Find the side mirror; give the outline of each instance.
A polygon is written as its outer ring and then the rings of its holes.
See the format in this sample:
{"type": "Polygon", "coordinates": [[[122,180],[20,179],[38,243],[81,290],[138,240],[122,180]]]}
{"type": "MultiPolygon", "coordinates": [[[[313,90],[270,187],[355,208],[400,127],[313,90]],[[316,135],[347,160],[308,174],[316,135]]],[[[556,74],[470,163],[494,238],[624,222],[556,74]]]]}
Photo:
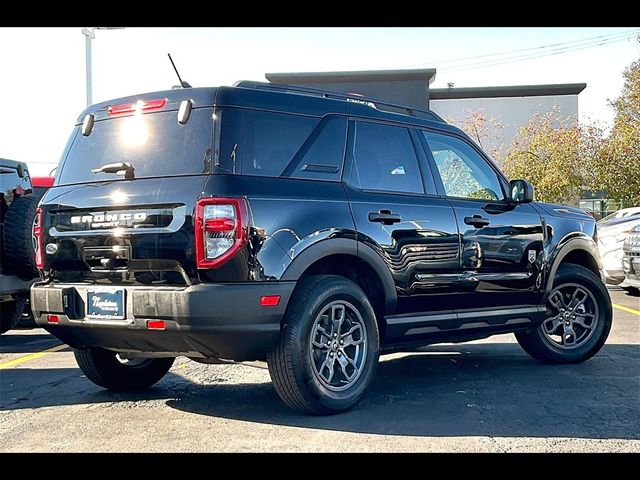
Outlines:
{"type": "Polygon", "coordinates": [[[533,201],[534,193],[534,188],[532,184],[526,180],[518,179],[510,181],[510,200],[514,203],[529,203],[533,201]]]}

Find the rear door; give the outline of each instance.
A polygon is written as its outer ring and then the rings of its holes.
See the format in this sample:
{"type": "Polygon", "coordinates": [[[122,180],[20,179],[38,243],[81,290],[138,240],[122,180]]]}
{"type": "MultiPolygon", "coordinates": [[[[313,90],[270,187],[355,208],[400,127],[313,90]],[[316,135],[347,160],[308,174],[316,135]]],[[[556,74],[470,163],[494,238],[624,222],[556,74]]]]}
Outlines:
{"type": "Polygon", "coordinates": [[[540,286],[542,281],[539,256],[543,245],[542,220],[531,204],[514,204],[507,201],[505,193],[508,185],[471,142],[461,137],[437,132],[420,131],[427,150],[438,190],[447,197],[455,212],[461,242],[460,291],[463,295],[458,303],[469,309],[489,307],[538,304],[541,298],[540,286]]]}
{"type": "Polygon", "coordinates": [[[416,133],[402,126],[352,119],[349,129],[345,183],[360,242],[372,248],[383,259],[393,277],[398,295],[398,314],[451,308],[450,302],[443,302],[439,294],[449,289],[441,280],[456,272],[459,267],[457,229],[452,208],[446,200],[435,196],[435,186],[422,151],[415,148],[419,143],[416,133]]]}

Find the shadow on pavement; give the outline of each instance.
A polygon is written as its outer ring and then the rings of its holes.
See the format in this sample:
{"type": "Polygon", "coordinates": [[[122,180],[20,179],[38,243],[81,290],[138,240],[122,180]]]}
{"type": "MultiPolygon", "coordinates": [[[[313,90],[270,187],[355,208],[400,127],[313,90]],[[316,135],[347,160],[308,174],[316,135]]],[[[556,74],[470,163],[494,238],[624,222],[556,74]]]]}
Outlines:
{"type": "Polygon", "coordinates": [[[22,333],[12,332],[11,335],[2,335],[0,338],[0,353],[35,353],[54,346],[59,345],[61,341],[49,334],[43,331],[43,333],[22,333]]]}
{"type": "Polygon", "coordinates": [[[281,403],[270,383],[233,384],[225,383],[206,385],[195,384],[171,372],[151,391],[140,394],[117,394],[97,389],[75,369],[16,370],[0,372],[2,409],[36,408],[42,406],[130,401],[165,400],[166,405],[184,412],[252,422],[308,428],[391,435],[434,436],[476,436],[611,438],[640,439],[640,374],[640,350],[638,345],[606,345],[596,358],[579,365],[554,366],[542,365],[524,354],[515,343],[435,345],[422,352],[389,359],[381,362],[374,384],[359,405],[353,411],[330,417],[305,416],[290,410],[281,403]],[[27,389],[29,384],[45,383],[43,393],[17,398],[18,392],[4,387],[14,380],[20,382],[20,390],[27,389]],[[70,376],[79,378],[72,389],[64,385],[70,376]],[[47,383],[41,381],[42,372],[46,373],[47,383]]]}
{"type": "Polygon", "coordinates": [[[597,357],[581,365],[551,366],[541,364],[531,359],[514,344],[480,344],[459,346],[432,346],[427,351],[441,354],[413,354],[382,362],[373,386],[360,404],[352,411],[332,417],[310,417],[290,412],[277,398],[270,384],[210,386],[201,396],[192,396],[166,402],[172,407],[189,412],[248,421],[321,429],[391,435],[434,436],[470,436],[479,435],[529,437],[640,438],[640,380],[638,368],[640,357],[638,345],[607,345],[597,357]]]}

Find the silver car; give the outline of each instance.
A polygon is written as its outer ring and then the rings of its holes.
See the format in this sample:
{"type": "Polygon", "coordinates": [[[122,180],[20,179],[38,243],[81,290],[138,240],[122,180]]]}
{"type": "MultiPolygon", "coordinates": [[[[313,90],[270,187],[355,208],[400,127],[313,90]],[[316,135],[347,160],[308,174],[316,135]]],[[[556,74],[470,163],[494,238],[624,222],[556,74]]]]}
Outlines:
{"type": "Polygon", "coordinates": [[[614,285],[619,285],[625,280],[625,276],[622,263],[623,255],[623,244],[629,233],[633,228],[640,224],[640,206],[620,210],[604,218],[597,222],[598,234],[598,248],[604,267],[606,283],[614,285]]]}
{"type": "Polygon", "coordinates": [[[640,295],[640,224],[633,229],[627,237],[624,243],[623,250],[624,255],[622,262],[625,278],[623,285],[626,288],[637,295],[640,295]]]}

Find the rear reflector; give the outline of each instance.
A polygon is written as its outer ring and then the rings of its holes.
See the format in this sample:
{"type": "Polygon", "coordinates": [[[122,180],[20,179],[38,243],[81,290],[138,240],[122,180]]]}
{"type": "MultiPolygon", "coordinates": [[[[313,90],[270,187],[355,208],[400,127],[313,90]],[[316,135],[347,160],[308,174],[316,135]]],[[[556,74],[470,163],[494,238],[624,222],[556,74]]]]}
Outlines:
{"type": "Polygon", "coordinates": [[[163,108],[167,102],[167,98],[162,99],[140,101],[133,103],[113,106],[109,106],[107,111],[108,115],[117,115],[128,114],[138,112],[146,112],[163,108]]]}
{"type": "Polygon", "coordinates": [[[262,296],[260,299],[260,305],[263,306],[276,306],[278,305],[280,300],[280,296],[278,295],[273,295],[269,296],[262,296]]]}
{"type": "Polygon", "coordinates": [[[59,319],[58,315],[47,315],[47,322],[50,324],[57,324],[59,323],[59,319]]]}
{"type": "Polygon", "coordinates": [[[148,320],[146,323],[148,329],[155,329],[164,330],[165,328],[165,322],[162,320],[148,320]]]}

